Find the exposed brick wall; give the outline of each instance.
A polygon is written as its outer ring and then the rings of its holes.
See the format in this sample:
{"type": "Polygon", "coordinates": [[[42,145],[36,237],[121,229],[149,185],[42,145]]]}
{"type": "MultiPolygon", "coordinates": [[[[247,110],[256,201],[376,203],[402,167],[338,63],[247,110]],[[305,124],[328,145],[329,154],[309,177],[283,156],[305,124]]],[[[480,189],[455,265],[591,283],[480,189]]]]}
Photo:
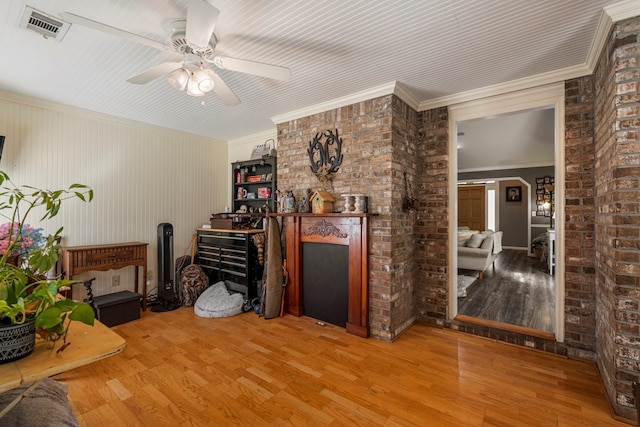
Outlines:
{"type": "Polygon", "coordinates": [[[344,155],[343,163],[333,180],[333,187],[330,191],[336,198],[335,210],[340,211],[344,207],[339,195],[347,193],[363,193],[369,197],[369,212],[378,214],[371,220],[369,289],[370,301],[370,329],[373,336],[387,340],[393,340],[413,322],[413,278],[416,266],[413,257],[413,220],[410,215],[401,212],[403,176],[405,170],[412,174],[416,167],[415,142],[417,113],[396,97],[389,95],[287,122],[278,125],[278,185],[280,190],[293,190],[298,201],[306,188],[319,189],[320,183],[310,169],[307,151],[310,142],[317,132],[336,129],[343,140],[342,151],[344,155]]]}
{"type": "Polygon", "coordinates": [[[392,254],[393,262],[391,266],[392,281],[390,292],[390,326],[391,338],[395,338],[415,321],[414,294],[415,281],[417,266],[415,249],[416,245],[415,229],[416,223],[416,212],[403,212],[403,198],[410,195],[417,198],[416,189],[416,175],[420,164],[417,153],[418,141],[418,133],[417,121],[418,113],[398,98],[393,97],[393,113],[392,130],[393,138],[392,191],[391,230],[392,254]],[[405,172],[407,176],[407,184],[405,184],[405,172]]]}
{"type": "Polygon", "coordinates": [[[595,146],[596,208],[596,320],[597,360],[607,392],[617,414],[627,418],[635,418],[634,400],[631,387],[633,381],[640,381],[640,246],[640,141],[638,137],[640,126],[640,71],[640,18],[636,17],[616,24],[595,70],[596,120],[595,146]]]}
{"type": "Polygon", "coordinates": [[[416,279],[416,297],[417,313],[421,321],[443,325],[448,310],[448,294],[447,283],[449,274],[448,259],[449,246],[448,239],[448,223],[449,219],[448,188],[449,155],[448,150],[448,109],[445,107],[422,112],[419,117],[420,135],[418,180],[418,198],[420,202],[416,224],[417,239],[418,271],[416,279]]]}
{"type": "Polygon", "coordinates": [[[565,342],[569,355],[595,361],[595,210],[594,187],[594,94],[592,75],[565,82],[565,231],[565,342]]]}

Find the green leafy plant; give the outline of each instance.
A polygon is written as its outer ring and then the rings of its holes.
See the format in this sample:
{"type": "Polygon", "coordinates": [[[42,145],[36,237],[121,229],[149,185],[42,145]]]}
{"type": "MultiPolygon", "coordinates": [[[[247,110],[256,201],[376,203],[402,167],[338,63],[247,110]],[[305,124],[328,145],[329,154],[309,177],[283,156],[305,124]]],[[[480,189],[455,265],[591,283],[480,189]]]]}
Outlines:
{"type": "Polygon", "coordinates": [[[38,234],[40,230],[25,225],[28,217],[35,211],[43,212],[41,221],[55,217],[59,212],[63,201],[74,198],[89,203],[93,198],[93,190],[85,185],[75,183],[65,190],[48,190],[27,186],[16,186],[4,171],[0,171],[0,215],[9,221],[1,227],[3,231],[0,235],[0,247],[3,251],[0,257],[0,325],[15,325],[34,320],[37,334],[54,345],[56,341],[62,339],[64,343],[58,352],[67,347],[66,336],[72,321],[78,321],[90,325],[94,324],[94,311],[90,305],[62,297],[59,292],[77,282],[57,277],[46,277],[58,261],[60,237],[63,229],[59,228],[55,234],[45,237],[38,234]],[[35,244],[34,237],[40,240],[35,244]]]}

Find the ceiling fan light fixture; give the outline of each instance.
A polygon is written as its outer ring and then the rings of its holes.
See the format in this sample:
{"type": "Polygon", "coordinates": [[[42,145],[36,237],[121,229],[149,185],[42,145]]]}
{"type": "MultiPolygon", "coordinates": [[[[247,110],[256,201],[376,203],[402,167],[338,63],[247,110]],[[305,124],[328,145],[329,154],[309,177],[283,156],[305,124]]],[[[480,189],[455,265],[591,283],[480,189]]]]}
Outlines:
{"type": "Polygon", "coordinates": [[[204,96],[206,92],[204,92],[199,89],[197,81],[193,78],[190,78],[187,85],[187,95],[193,96],[196,97],[204,96]]]}
{"type": "Polygon", "coordinates": [[[183,91],[187,86],[189,79],[189,74],[184,68],[180,68],[170,73],[167,77],[168,82],[175,88],[180,91],[183,91]]]}
{"type": "Polygon", "coordinates": [[[203,70],[199,70],[193,74],[192,78],[197,84],[199,90],[205,93],[210,92],[214,87],[214,82],[210,76],[203,70]]]}

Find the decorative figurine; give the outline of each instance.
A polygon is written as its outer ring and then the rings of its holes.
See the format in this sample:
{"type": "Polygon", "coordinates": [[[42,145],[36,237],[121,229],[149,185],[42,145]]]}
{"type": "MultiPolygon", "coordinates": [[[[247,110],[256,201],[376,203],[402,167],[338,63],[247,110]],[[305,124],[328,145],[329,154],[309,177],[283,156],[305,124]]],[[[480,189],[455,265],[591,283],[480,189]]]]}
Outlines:
{"type": "Polygon", "coordinates": [[[285,194],[283,201],[283,211],[286,213],[295,213],[295,208],[296,204],[294,195],[292,190],[287,190],[285,194]]]}

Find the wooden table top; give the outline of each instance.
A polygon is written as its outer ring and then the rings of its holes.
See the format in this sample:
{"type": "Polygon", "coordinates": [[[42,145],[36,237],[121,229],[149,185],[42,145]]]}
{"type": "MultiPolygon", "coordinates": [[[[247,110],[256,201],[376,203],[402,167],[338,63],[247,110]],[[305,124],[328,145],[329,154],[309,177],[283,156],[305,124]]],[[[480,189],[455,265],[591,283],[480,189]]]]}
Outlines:
{"type": "Polygon", "coordinates": [[[92,250],[108,249],[142,246],[148,246],[148,243],[140,242],[127,242],[123,243],[119,243],[101,244],[92,245],[72,246],[62,247],[61,250],[64,251],[71,251],[69,252],[92,250]]]}
{"type": "Polygon", "coordinates": [[[54,348],[48,348],[47,343],[40,339],[36,339],[36,346],[33,353],[25,358],[11,363],[0,365],[0,393],[18,386],[23,383],[29,383],[67,371],[114,355],[123,351],[126,346],[125,340],[96,319],[93,327],[74,321],[69,330],[66,341],[71,343],[62,353],[56,353],[62,343],[58,342],[54,348]]]}

